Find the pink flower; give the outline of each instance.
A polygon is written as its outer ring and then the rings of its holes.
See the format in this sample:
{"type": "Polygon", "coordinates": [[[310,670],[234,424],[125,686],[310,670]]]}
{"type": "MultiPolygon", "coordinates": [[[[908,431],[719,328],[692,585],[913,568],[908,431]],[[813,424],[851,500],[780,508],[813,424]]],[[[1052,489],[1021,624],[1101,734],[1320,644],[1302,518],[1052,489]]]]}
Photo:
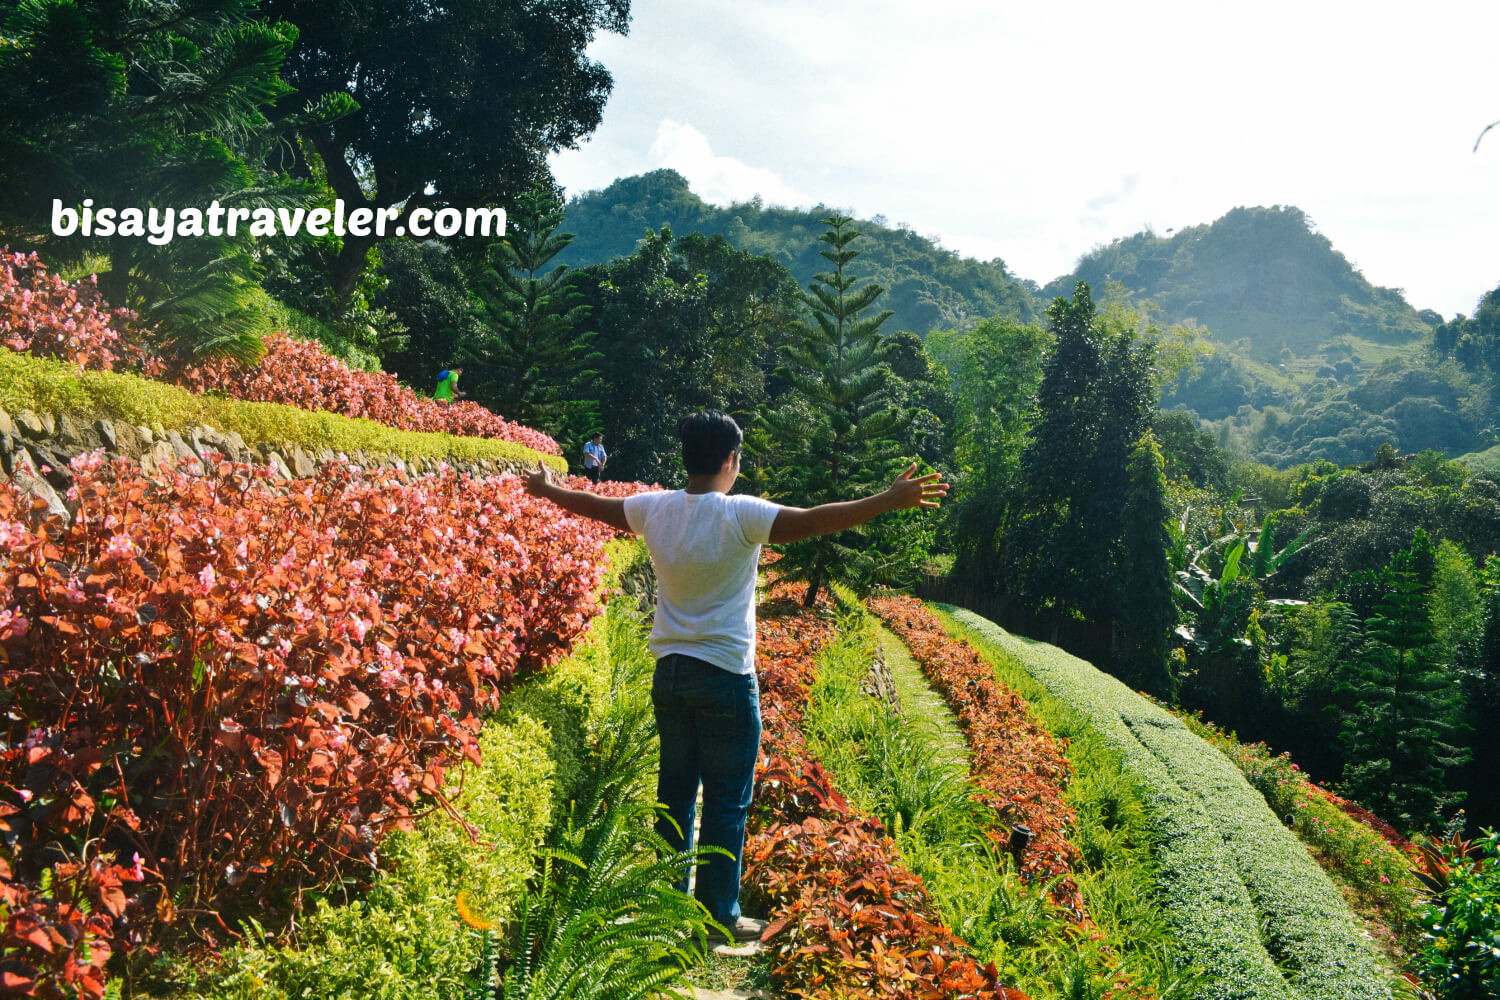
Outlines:
{"type": "Polygon", "coordinates": [[[129,558],[135,553],[136,547],[130,536],[123,533],[112,535],[104,554],[106,558],[115,559],[129,558]]]}
{"type": "Polygon", "coordinates": [[[216,579],[216,575],[211,564],[205,565],[198,575],[199,582],[204,594],[209,594],[213,587],[216,579]]]}

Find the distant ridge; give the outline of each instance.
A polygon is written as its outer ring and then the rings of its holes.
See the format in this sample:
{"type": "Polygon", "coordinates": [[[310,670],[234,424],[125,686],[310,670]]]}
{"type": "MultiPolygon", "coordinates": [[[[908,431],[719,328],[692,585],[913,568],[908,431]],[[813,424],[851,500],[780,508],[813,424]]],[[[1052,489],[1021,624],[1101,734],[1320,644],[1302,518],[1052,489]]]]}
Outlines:
{"type": "MultiPolygon", "coordinates": [[[[575,267],[601,262],[632,252],[647,230],[669,226],[677,237],[696,232],[723,235],[738,248],[766,254],[780,261],[804,287],[829,264],[819,254],[823,219],[836,210],[825,206],[806,209],[766,208],[759,199],[722,208],[707,203],[692,192],[686,179],[674,170],[665,169],[617,180],[603,190],[587,192],[569,200],[564,228],[578,237],[558,260],[575,267]]],[[[865,237],[855,247],[863,252],[852,267],[858,277],[876,280],[888,290],[879,304],[896,312],[882,329],[924,334],[933,329],[969,326],[989,316],[1003,315],[1026,321],[1041,321],[1035,283],[1016,280],[999,258],[986,262],[965,258],[908,229],[893,227],[878,218],[858,221],[857,228],[865,237]]]]}
{"type": "Polygon", "coordinates": [[[1249,355],[1263,361],[1275,361],[1283,346],[1302,357],[1318,354],[1334,338],[1344,335],[1388,345],[1403,345],[1426,339],[1441,317],[1414,309],[1399,290],[1373,286],[1324,236],[1315,232],[1305,213],[1293,206],[1237,207],[1211,224],[1192,226],[1165,238],[1148,231],[1121,238],[1084,254],[1074,271],[1055,280],[1042,289],[1044,298],[1070,294],[1077,279],[1087,281],[1099,297],[1107,280],[1118,281],[1137,297],[1149,299],[1162,308],[1164,319],[1175,322],[1195,321],[1209,329],[1217,343],[1228,344],[1247,339],[1249,355]]]}

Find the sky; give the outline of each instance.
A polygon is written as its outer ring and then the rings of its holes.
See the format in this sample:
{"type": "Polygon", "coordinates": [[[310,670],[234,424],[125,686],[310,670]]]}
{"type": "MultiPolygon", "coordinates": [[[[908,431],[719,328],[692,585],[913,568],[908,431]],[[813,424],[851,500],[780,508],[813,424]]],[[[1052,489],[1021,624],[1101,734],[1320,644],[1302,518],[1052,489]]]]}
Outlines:
{"type": "Polygon", "coordinates": [[[1499,2],[1299,0],[1236,4],[1193,2],[948,2],[740,0],[634,0],[629,35],[601,34],[588,51],[614,74],[603,125],[580,147],[553,156],[553,174],[572,196],[657,167],[676,168],[703,199],[719,204],[761,195],[768,205],[837,207],[863,219],[880,214],[969,257],[1003,259],[1013,274],[1042,284],[1067,272],[1091,248],[1151,227],[1158,235],[1214,220],[1239,205],[1296,205],[1373,284],[1402,289],[1415,308],[1471,314],[1480,295],[1500,284],[1500,125],[1474,146],[1484,126],[1500,118],[1499,2]]]}

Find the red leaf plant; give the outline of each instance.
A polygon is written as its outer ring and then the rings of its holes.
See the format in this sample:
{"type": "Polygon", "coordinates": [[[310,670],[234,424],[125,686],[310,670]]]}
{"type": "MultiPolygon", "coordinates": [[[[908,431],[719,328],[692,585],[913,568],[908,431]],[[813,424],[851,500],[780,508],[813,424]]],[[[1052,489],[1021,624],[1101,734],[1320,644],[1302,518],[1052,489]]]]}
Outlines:
{"type": "MultiPolygon", "coordinates": [[[[515,476],[477,480],[449,472],[418,479],[331,462],[315,478],[274,485],[265,470],[221,462],[200,478],[168,470],[148,478],[124,460],[108,466],[97,453],[73,461],[75,520],[27,526],[41,512],[10,486],[0,487],[0,856],[11,927],[25,910],[75,944],[86,931],[120,950],[192,932],[212,948],[222,918],[252,907],[287,907],[301,889],[371,866],[380,838],[438,802],[448,767],[478,755],[479,718],[517,677],[547,668],[564,654],[595,612],[609,529],[524,495],[515,476]],[[119,890],[134,909],[106,904],[71,932],[62,928],[72,917],[26,897],[59,860],[134,858],[119,890]]],[[[94,888],[54,897],[58,908],[94,888]]],[[[0,964],[12,961],[12,928],[0,964]]]]}
{"type": "Polygon", "coordinates": [[[315,343],[296,340],[281,332],[266,338],[266,353],[257,365],[246,367],[227,357],[185,366],[175,374],[174,381],[196,392],[219,390],[237,399],[285,404],[308,410],[324,410],[347,416],[367,418],[393,428],[508,440],[548,454],[561,454],[557,442],[542,432],[508,421],[475,402],[440,403],[403,386],[391,374],[353,370],[315,343]]]}
{"type": "MultiPolygon", "coordinates": [[[[956,713],[971,754],[970,778],[986,792],[985,800],[999,820],[990,835],[1004,849],[1012,827],[1024,823],[1034,834],[1018,858],[1020,874],[1033,881],[1057,879],[1050,896],[1074,924],[1074,931],[1098,939],[1102,936],[1086,912],[1084,901],[1072,874],[1080,859],[1076,847],[1068,840],[1067,831],[1077,818],[1062,797],[1071,775],[1065,740],[1056,738],[1034,721],[1029,702],[995,678],[993,667],[966,642],[949,636],[939,620],[921,602],[906,596],[871,597],[866,604],[901,638],[929,681],[956,713]]],[[[1132,984],[1117,972],[1111,996],[1150,996],[1155,994],[1132,984]]],[[[1118,961],[1111,950],[1104,949],[1110,961],[1118,961]]]]}
{"type": "Polygon", "coordinates": [[[835,787],[832,777],[808,755],[799,725],[816,669],[812,656],[835,634],[824,604],[809,613],[800,609],[802,587],[793,585],[759,609],[757,651],[764,733],[757,796],[747,836],[745,885],[773,919],[764,937],[775,949],[772,972],[790,996],[815,997],[1028,999],[1021,991],[1000,985],[993,965],[981,966],[964,952],[966,945],[940,922],[920,877],[905,868],[878,820],[854,813],[835,787]]]}
{"type": "Polygon", "coordinates": [[[171,349],[160,355],[129,309],[110,311],[100,295],[94,277],[71,284],[48,270],[35,254],[0,252],[0,343],[13,350],[66,360],[84,369],[127,369],[172,382],[199,393],[214,389],[237,399],[275,403],[369,419],[396,428],[511,441],[548,454],[561,454],[556,441],[544,433],[507,420],[473,401],[441,404],[400,384],[393,375],[353,370],[315,343],[301,341],[279,332],[266,339],[264,357],[249,367],[230,359],[182,360],[171,349]]]}

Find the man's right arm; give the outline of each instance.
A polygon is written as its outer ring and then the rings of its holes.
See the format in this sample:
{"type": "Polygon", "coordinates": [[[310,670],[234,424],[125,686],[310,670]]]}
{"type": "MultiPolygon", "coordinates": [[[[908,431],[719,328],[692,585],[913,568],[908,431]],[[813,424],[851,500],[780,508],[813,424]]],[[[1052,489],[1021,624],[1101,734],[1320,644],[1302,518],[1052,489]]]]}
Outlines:
{"type": "Polygon", "coordinates": [[[860,525],[887,511],[923,507],[937,507],[939,499],[947,494],[948,484],[936,482],[941,478],[940,472],[912,478],[918,466],[914,463],[885,490],[858,500],[825,504],[809,509],[785,507],[777,515],[770,530],[769,541],[773,544],[782,544],[833,533],[860,525]]]}
{"type": "Polygon", "coordinates": [[[607,497],[585,490],[573,490],[551,482],[550,471],[539,460],[537,469],[527,474],[522,481],[527,493],[549,500],[568,512],[599,521],[624,532],[633,531],[626,518],[624,499],[607,497]]]}

